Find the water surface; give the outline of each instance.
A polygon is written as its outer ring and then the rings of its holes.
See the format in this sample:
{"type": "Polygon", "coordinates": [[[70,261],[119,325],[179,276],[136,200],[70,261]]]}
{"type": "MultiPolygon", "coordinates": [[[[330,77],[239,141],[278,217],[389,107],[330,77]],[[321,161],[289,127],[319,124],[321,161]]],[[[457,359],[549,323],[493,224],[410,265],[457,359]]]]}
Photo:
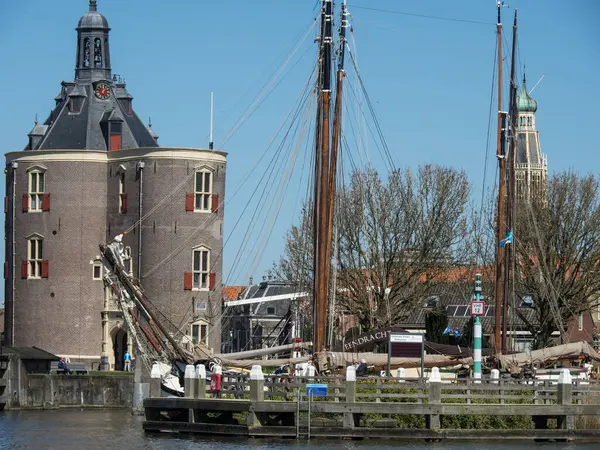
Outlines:
{"type": "Polygon", "coordinates": [[[526,450],[533,449],[556,450],[598,450],[598,443],[543,444],[526,442],[496,441],[467,441],[463,442],[449,441],[429,444],[424,442],[412,441],[371,440],[359,441],[325,440],[272,440],[237,438],[208,438],[170,434],[145,434],[142,428],[143,417],[133,416],[126,410],[70,410],[8,412],[0,413],[0,449],[117,449],[121,450],[150,449],[160,450],[164,449],[227,450],[314,450],[381,450],[404,449],[419,450],[423,449],[446,450],[526,450]]]}

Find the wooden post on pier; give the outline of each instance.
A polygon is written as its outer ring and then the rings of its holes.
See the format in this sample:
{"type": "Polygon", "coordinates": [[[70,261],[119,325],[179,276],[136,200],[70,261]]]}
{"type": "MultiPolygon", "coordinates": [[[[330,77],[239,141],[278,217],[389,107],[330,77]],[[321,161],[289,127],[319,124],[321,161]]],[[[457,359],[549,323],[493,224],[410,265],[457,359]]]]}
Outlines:
{"type": "MultiPolygon", "coordinates": [[[[264,401],[264,376],[262,372],[262,367],[258,365],[253,365],[251,369],[249,382],[250,392],[250,396],[252,403],[264,401]]],[[[247,419],[247,426],[250,428],[262,426],[260,417],[254,410],[254,408],[250,408],[247,419]]]]}
{"type": "Polygon", "coordinates": [[[196,383],[195,378],[195,367],[192,365],[186,365],[184,375],[184,397],[189,398],[195,398],[195,387],[196,383]]]}
{"type": "Polygon", "coordinates": [[[150,390],[150,397],[160,397],[161,389],[161,379],[159,366],[156,362],[152,367],[151,371],[150,390]]]}
{"type": "Polygon", "coordinates": [[[198,364],[196,367],[196,383],[195,398],[203,399],[206,398],[206,369],[204,365],[198,364]]]}
{"type": "MultiPolygon", "coordinates": [[[[557,405],[572,405],[572,379],[568,368],[562,368],[559,375],[557,389],[557,405]]],[[[563,416],[558,416],[557,421],[557,428],[561,429],[572,430],[574,429],[574,417],[571,415],[565,415],[563,416]]]]}
{"type": "MultiPolygon", "coordinates": [[[[345,400],[347,404],[356,402],[356,368],[352,365],[346,368],[346,381],[345,400]]],[[[359,425],[358,422],[359,415],[352,413],[344,413],[343,424],[343,428],[353,428],[359,425]]]]}
{"type": "MultiPolygon", "coordinates": [[[[439,372],[439,368],[433,367],[431,371],[431,375],[427,381],[429,389],[429,394],[428,403],[433,405],[437,405],[441,404],[441,377],[439,372]]],[[[426,418],[426,425],[427,429],[441,429],[440,414],[429,414],[426,418]]]]}

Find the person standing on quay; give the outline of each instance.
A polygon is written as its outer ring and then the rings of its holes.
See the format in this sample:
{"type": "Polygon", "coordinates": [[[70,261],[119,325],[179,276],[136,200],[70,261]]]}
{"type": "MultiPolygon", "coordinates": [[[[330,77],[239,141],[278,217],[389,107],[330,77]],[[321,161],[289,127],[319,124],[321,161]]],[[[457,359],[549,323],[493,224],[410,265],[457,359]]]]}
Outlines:
{"type": "Polygon", "coordinates": [[[124,355],[124,371],[128,371],[127,372],[131,370],[131,355],[127,349],[124,355]]]}

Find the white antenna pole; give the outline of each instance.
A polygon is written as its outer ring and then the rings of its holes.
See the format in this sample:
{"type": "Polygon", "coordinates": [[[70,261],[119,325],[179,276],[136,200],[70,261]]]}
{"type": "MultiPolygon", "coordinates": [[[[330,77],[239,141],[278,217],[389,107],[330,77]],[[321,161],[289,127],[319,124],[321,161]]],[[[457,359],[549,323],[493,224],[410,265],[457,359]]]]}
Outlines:
{"type": "Polygon", "coordinates": [[[546,75],[542,75],[540,79],[539,80],[529,92],[529,94],[532,94],[530,93],[534,91],[533,90],[537,87],[544,77],[546,75]]]}
{"type": "Polygon", "coordinates": [[[210,124],[209,145],[209,149],[213,150],[213,105],[214,95],[213,91],[211,91],[210,104],[210,124]]]}

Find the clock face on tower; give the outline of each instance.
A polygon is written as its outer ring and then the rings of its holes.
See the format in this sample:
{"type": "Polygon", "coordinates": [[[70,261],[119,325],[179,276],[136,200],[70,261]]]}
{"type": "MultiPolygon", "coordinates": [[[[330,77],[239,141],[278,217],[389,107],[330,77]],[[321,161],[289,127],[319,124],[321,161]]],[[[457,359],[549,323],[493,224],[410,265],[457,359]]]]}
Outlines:
{"type": "Polygon", "coordinates": [[[105,83],[100,83],[96,86],[95,91],[95,96],[100,99],[108,99],[110,95],[110,91],[109,86],[105,83]]]}

